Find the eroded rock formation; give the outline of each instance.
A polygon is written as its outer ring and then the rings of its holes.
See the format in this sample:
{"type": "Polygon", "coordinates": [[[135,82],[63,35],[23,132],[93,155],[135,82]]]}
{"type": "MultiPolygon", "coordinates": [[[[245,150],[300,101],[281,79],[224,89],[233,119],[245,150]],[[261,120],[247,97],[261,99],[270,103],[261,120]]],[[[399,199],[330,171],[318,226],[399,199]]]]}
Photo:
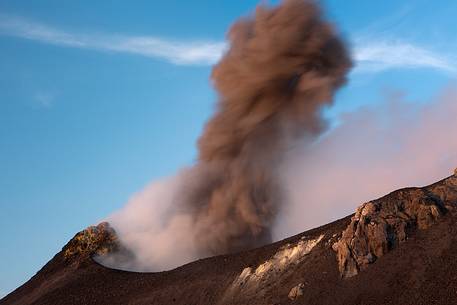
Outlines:
{"type": "MultiPolygon", "coordinates": [[[[226,291],[223,301],[229,304],[241,295],[247,299],[260,294],[266,289],[271,288],[272,283],[283,277],[288,273],[293,273],[297,266],[302,263],[315,247],[324,239],[325,235],[323,234],[312,238],[303,236],[298,242],[291,244],[287,244],[279,249],[274,255],[264,262],[256,267],[245,267],[242,271],[235,279],[226,291]]],[[[296,287],[294,291],[294,299],[300,295],[296,287]]],[[[300,286],[300,289],[304,288],[300,286]]]]}
{"type": "Polygon", "coordinates": [[[331,247],[337,252],[338,266],[342,277],[352,277],[392,249],[396,247],[403,242],[417,229],[426,229],[432,225],[445,214],[454,209],[457,204],[457,176],[455,175],[440,182],[424,188],[407,188],[392,193],[380,199],[364,203],[357,209],[348,226],[343,232],[341,238],[331,247]]]}
{"type": "Polygon", "coordinates": [[[77,233],[67,244],[62,250],[66,260],[69,261],[81,262],[95,255],[103,255],[118,250],[120,246],[116,233],[112,227],[107,222],[103,222],[95,226],[91,226],[77,233]]]}

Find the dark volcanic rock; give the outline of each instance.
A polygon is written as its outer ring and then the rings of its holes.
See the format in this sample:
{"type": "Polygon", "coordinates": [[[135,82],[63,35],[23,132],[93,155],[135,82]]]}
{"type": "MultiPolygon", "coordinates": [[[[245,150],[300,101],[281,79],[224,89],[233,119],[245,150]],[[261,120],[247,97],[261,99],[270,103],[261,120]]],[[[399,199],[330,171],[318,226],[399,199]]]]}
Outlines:
{"type": "Polygon", "coordinates": [[[98,264],[89,256],[99,252],[99,241],[110,240],[104,238],[91,229],[70,243],[26,283],[0,301],[0,305],[65,305],[96,304],[123,305],[180,304],[184,305],[201,304],[238,305],[255,304],[391,305],[396,304],[409,305],[457,304],[457,202],[457,177],[454,176],[424,188],[411,188],[400,190],[363,205],[352,218],[348,217],[270,245],[244,252],[203,259],[166,272],[150,273],[138,273],[109,269],[98,264]],[[351,256],[347,260],[354,264],[357,271],[364,269],[355,276],[343,280],[339,271],[337,255],[331,248],[338,239],[351,250],[351,256]],[[86,257],[84,264],[74,264],[74,260],[86,257]],[[348,236],[354,238],[354,242],[349,242],[348,236]],[[371,262],[365,269],[362,264],[371,262]]]}
{"type": "Polygon", "coordinates": [[[426,229],[437,222],[440,217],[447,213],[449,209],[453,209],[457,200],[457,178],[454,176],[441,183],[424,188],[412,188],[396,191],[380,199],[363,204],[356,211],[355,215],[351,218],[351,222],[343,233],[341,239],[332,246],[337,253],[339,271],[343,277],[352,277],[389,251],[405,241],[417,229],[426,229]]]}

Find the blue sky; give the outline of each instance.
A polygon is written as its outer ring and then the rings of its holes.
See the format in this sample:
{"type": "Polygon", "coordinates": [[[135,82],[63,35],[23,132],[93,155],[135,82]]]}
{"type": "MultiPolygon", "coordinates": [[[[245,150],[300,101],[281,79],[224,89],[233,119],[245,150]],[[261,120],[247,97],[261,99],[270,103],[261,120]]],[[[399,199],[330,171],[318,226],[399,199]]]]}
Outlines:
{"type": "MultiPolygon", "coordinates": [[[[0,0],[0,173],[0,296],[22,284],[46,262],[79,230],[98,221],[124,204],[128,198],[151,180],[172,174],[181,166],[191,164],[196,155],[195,142],[214,107],[215,95],[208,80],[212,64],[218,59],[225,46],[224,36],[228,27],[235,19],[252,11],[258,1],[137,1],[133,2],[121,1],[15,1],[0,0]]],[[[351,46],[356,64],[348,85],[338,93],[335,106],[327,113],[334,120],[339,113],[354,110],[361,106],[381,102],[386,92],[403,92],[412,100],[419,102],[425,101],[454,80],[457,73],[457,46],[454,17],[457,12],[457,3],[451,0],[431,1],[424,0],[396,1],[327,0],[323,2],[328,17],[335,22],[351,46]]]]}

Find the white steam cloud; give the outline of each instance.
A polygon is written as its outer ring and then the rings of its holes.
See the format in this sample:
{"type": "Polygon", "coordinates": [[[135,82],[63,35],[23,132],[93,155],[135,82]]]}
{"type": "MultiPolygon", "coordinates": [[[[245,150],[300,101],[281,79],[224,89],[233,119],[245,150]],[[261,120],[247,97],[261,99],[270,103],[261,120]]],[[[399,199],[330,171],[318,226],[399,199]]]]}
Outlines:
{"type": "Polygon", "coordinates": [[[123,264],[115,260],[111,261],[109,257],[101,262],[107,265],[130,270],[166,270],[198,258],[197,250],[194,241],[191,214],[178,214],[176,209],[179,192],[182,191],[187,178],[186,171],[182,170],[181,174],[152,183],[142,191],[132,197],[124,208],[111,216],[108,220],[115,229],[125,246],[135,254],[136,259],[127,261],[123,264]],[[170,214],[175,214],[170,219],[170,214]]]}

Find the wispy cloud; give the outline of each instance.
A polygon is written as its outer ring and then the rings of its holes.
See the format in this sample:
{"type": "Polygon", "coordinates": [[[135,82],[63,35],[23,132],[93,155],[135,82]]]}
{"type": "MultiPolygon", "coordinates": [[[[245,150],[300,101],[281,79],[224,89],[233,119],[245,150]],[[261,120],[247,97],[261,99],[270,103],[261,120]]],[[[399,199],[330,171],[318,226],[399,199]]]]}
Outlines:
{"type": "MultiPolygon", "coordinates": [[[[222,55],[226,47],[226,43],[218,41],[188,41],[170,40],[149,36],[133,36],[106,34],[82,34],[65,31],[39,23],[30,21],[22,18],[0,15],[0,34],[61,46],[112,52],[127,53],[165,60],[178,65],[210,65],[216,63],[222,55]]],[[[391,69],[426,68],[453,73],[457,71],[457,66],[455,62],[442,54],[433,51],[426,47],[411,43],[395,40],[380,40],[356,39],[354,44],[353,55],[356,62],[356,72],[371,73],[391,69]]]]}
{"type": "Polygon", "coordinates": [[[200,41],[174,41],[148,36],[130,36],[105,34],[91,35],[67,32],[45,25],[20,18],[0,15],[0,34],[27,39],[60,46],[72,47],[105,51],[128,53],[162,59],[178,65],[206,65],[215,63],[223,53],[226,44],[222,42],[200,41]]]}
{"type": "Polygon", "coordinates": [[[421,46],[396,40],[387,40],[381,41],[377,40],[376,42],[368,41],[361,41],[356,44],[353,53],[354,58],[357,63],[360,72],[376,72],[389,69],[398,68],[429,68],[453,73],[457,71],[455,63],[444,55],[439,54],[421,46]]]}

